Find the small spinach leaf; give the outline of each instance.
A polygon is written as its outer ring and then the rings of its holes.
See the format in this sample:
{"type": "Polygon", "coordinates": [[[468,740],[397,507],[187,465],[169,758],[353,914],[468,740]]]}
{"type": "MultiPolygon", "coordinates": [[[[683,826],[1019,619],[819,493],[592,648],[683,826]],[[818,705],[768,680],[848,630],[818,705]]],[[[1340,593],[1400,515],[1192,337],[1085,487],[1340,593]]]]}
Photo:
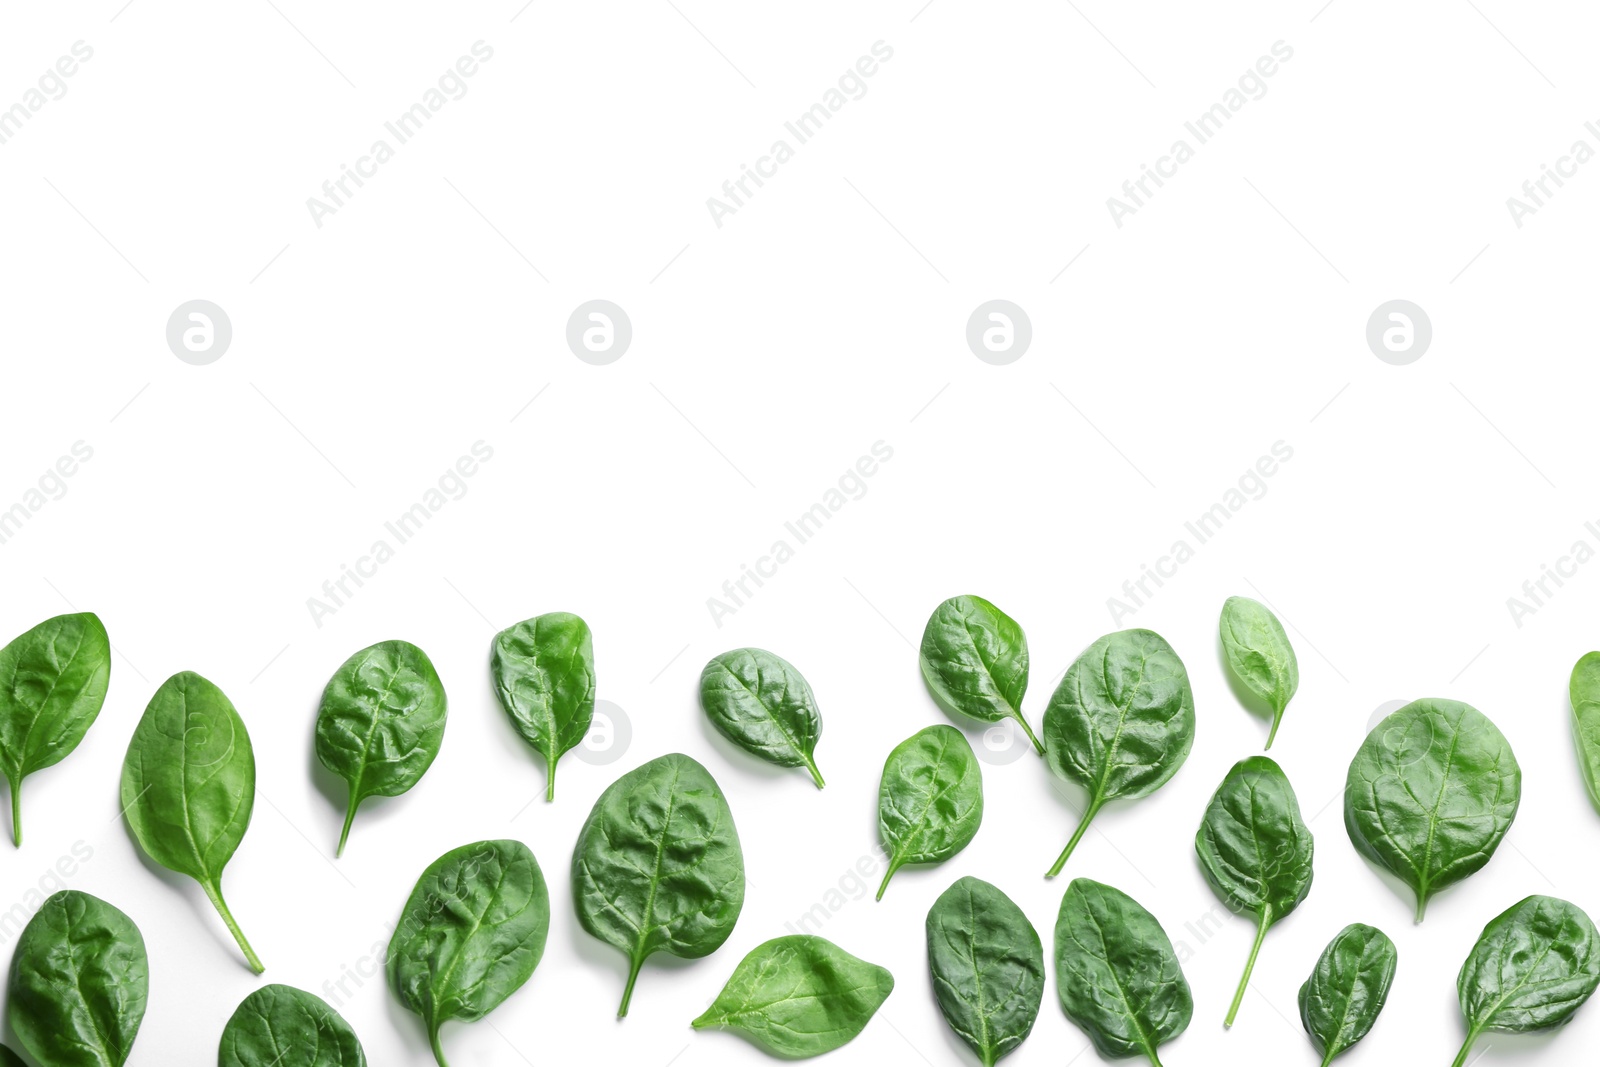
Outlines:
{"type": "Polygon", "coordinates": [[[1579,659],[1572,670],[1569,689],[1574,734],[1580,765],[1592,802],[1600,808],[1600,652],[1589,652],[1579,659]]]}
{"type": "Polygon", "coordinates": [[[1194,701],[1186,668],[1164,638],[1149,630],[1135,629],[1106,634],[1086,649],[1067,670],[1044,714],[1045,758],[1052,773],[1087,790],[1089,799],[1075,832],[1046,876],[1058,875],[1096,814],[1107,801],[1121,797],[1135,799],[1152,794],[1174,775],[1190,753],[1195,731],[1194,701]]]}
{"type": "Polygon", "coordinates": [[[1279,620],[1266,606],[1250,598],[1235,596],[1225,601],[1220,620],[1220,634],[1228,665],[1236,678],[1251,692],[1265,701],[1272,710],[1273,718],[1265,748],[1270,749],[1279,727],[1285,709],[1298,688],[1299,670],[1295,653],[1279,620]]]}
{"type": "Polygon", "coordinates": [[[825,784],[813,758],[822,723],[811,688],[802,675],[787,661],[762,649],[744,648],[723,653],[709,660],[700,677],[701,704],[716,729],[730,741],[763,760],[784,767],[805,766],[820,790],[825,784]]]}
{"type": "Polygon", "coordinates": [[[321,998],[289,985],[266,985],[243,999],[223,1030],[218,1057],[219,1067],[366,1067],[367,1061],[362,1046],[348,1023],[321,998]]]}
{"type": "Polygon", "coordinates": [[[1536,895],[1527,897],[1488,923],[1462,966],[1457,979],[1458,998],[1469,1029],[1454,1066],[1465,1065],[1473,1043],[1483,1031],[1526,1032],[1551,1029],[1566,1024],[1600,984],[1600,936],[1585,911],[1560,898],[1536,895]]]}
{"type": "Polygon", "coordinates": [[[108,687],[111,651],[107,634],[99,618],[90,612],[51,617],[0,648],[0,767],[10,786],[14,842],[21,846],[20,792],[25,776],[61,761],[77,747],[100,713],[108,687]]]}
{"type": "Polygon", "coordinates": [[[716,782],[703,766],[686,755],[673,753],[658,758],[622,776],[600,795],[579,834],[572,860],[573,896],[580,923],[589,934],[625,952],[630,970],[617,1016],[626,1016],[637,977],[646,958],[660,950],[681,958],[702,958],[719,948],[730,936],[743,905],[745,886],[743,855],[730,809],[716,782]]]}
{"type": "Polygon", "coordinates": [[[553,800],[555,769],[560,756],[581,743],[591,726],[595,697],[595,682],[592,640],[588,625],[577,615],[557,611],[528,619],[498,633],[493,640],[491,660],[492,675],[500,703],[523,740],[547,759],[547,800],[553,800]]]}
{"type": "Polygon", "coordinates": [[[1196,836],[1196,849],[1209,885],[1221,900],[1234,912],[1253,914],[1257,921],[1256,937],[1224,1025],[1233,1024],[1267,929],[1294,910],[1308,893],[1312,882],[1313,837],[1303,820],[1295,793],[1280,766],[1267,756],[1252,756],[1236,764],[1213,795],[1196,836]]]}
{"type": "Polygon", "coordinates": [[[995,723],[1007,717],[1016,719],[1041,756],[1045,751],[1020,709],[1028,681],[1029,659],[1026,639],[1021,626],[988,600],[966,594],[943,601],[930,616],[920,646],[919,659],[923,677],[934,700],[947,713],[995,723]]]}
{"type": "Polygon", "coordinates": [[[1362,854],[1403,880],[1416,894],[1416,920],[1421,921],[1432,894],[1476,872],[1489,861],[1513,821],[1520,801],[1520,768],[1507,740],[1487,717],[1468,705],[1453,700],[1419,699],[1399,709],[1375,726],[1350,764],[1345,791],[1345,824],[1351,840],[1362,854]]]}
{"type": "Polygon", "coordinates": [[[127,1061],[145,1012],[148,990],[148,963],[144,939],[132,919],[110,904],[86,893],[67,889],[50,897],[28,923],[17,941],[10,973],[8,1009],[10,1020],[24,1048],[44,1067],[120,1067],[127,1061]]]}
{"type": "Polygon", "coordinates": [[[1324,950],[1298,996],[1300,1015],[1305,1029],[1322,1059],[1322,1067],[1328,1067],[1334,1058],[1367,1036],[1384,1007],[1396,969],[1397,951],[1392,941],[1380,929],[1354,922],[1340,931],[1324,950]]]}
{"type": "Polygon", "coordinates": [[[962,732],[946,724],[925,728],[895,748],[886,761],[880,785],[879,804],[880,836],[890,861],[876,896],[880,900],[894,873],[906,864],[940,863],[962,850],[978,832],[983,812],[981,770],[971,747],[962,732]]]}
{"type": "Polygon", "coordinates": [[[949,1026],[977,1055],[985,1067],[990,1067],[1021,1044],[1033,1029],[1044,992],[1044,958],[1039,935],[1020,908],[996,886],[971,876],[958,879],[936,900],[925,920],[930,973],[940,1009],[949,1026]]]}
{"type": "Polygon", "coordinates": [[[836,1049],[856,1038],[894,988],[893,976],[885,968],[863,961],[821,937],[810,935],[787,935],[760,944],[743,959],[708,1010],[691,1023],[696,1030],[713,1027],[736,1030],[772,1054],[787,1058],[808,1058],[836,1049]]]}

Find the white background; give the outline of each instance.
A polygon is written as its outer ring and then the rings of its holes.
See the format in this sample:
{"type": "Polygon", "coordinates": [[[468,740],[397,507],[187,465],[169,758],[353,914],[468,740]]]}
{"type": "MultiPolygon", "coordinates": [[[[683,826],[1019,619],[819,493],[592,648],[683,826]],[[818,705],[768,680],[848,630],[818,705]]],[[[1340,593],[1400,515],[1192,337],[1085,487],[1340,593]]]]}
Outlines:
{"type": "MultiPolygon", "coordinates": [[[[1198,5],[639,2],[339,5],[101,0],[7,6],[0,20],[0,106],[13,104],[79,39],[95,56],[0,151],[5,387],[0,507],[11,506],[79,439],[94,456],[0,551],[6,637],[71,606],[100,613],[118,650],[104,714],[75,755],[25,783],[26,846],[0,860],[0,910],[20,901],[77,841],[94,851],[68,884],[110,899],[138,921],[152,952],[150,1007],[130,1064],[207,1064],[233,1006],[258,985],[197,887],[142,862],[116,813],[119,764],[139,714],[164,677],[192,668],[224,687],[250,726],[260,770],[255,817],[223,888],[274,980],[317,992],[371,955],[427,863],[466,841],[514,835],[532,846],[552,887],[550,947],[530,984],[481,1023],[445,1029],[455,1067],[599,1059],[661,1066],[766,1062],[738,1037],[687,1028],[744,953],[820,902],[874,846],[877,774],[891,746],[941,717],[921,687],[913,644],[938,601],[968,591],[993,599],[1026,627],[1035,663],[1027,710],[1036,725],[1059,672],[1100,633],[1139,624],[1167,636],[1190,668],[1199,712],[1193,755],[1161,793],[1104,810],[1067,869],[1130,891],[1180,943],[1197,1010],[1166,1063],[1315,1063],[1294,997],[1325,941],[1351,920],[1381,925],[1401,949],[1388,1010],[1348,1064],[1449,1063],[1462,1036],[1453,977],[1484,922],[1529,892],[1556,893],[1600,914],[1593,856],[1600,823],[1581,786],[1567,724],[1566,676],[1597,637],[1593,566],[1515,626],[1505,602],[1600,519],[1592,494],[1594,233],[1600,166],[1580,172],[1519,230],[1504,203],[1597,119],[1592,10],[1485,0],[1198,5]],[[750,894],[733,938],[710,959],[647,963],[627,1021],[613,1019],[625,962],[575,923],[567,874],[571,843],[594,798],[619,772],[674,749],[705,762],[728,793],[745,846],[750,894]],[[1412,923],[1410,897],[1356,856],[1338,814],[1345,769],[1380,704],[1424,695],[1464,698],[1497,721],[1523,763],[1523,809],[1494,861],[1412,923]],[[1271,601],[1290,625],[1303,677],[1276,746],[1318,841],[1309,899],[1269,934],[1236,1027],[1220,1025],[1253,933],[1248,919],[1217,916],[1191,841],[1210,791],[1266,734],[1231,694],[1218,658],[1216,614],[1238,592],[1271,601]],[[313,766],[310,731],[322,684],[348,653],[390,636],[418,642],[444,677],[452,712],[440,760],[406,797],[364,806],[344,860],[332,861],[343,797],[313,766]],[[566,757],[547,806],[542,765],[511,732],[491,693],[486,656],[494,629],[548,610],[578,611],[594,627],[600,697],[626,709],[632,747],[607,767],[566,757]],[[823,707],[825,790],[756,762],[713,736],[695,702],[700,665],[741,644],[777,650],[807,673],[823,707]],[[704,204],[881,39],[895,54],[830,124],[719,230],[704,204]],[[467,87],[319,230],[305,204],[480,39],[495,50],[467,87]],[[1104,203],[1281,39],[1294,58],[1120,230],[1104,203]],[[319,628],[305,605],[479,439],[495,454],[425,529],[319,628]],[[738,612],[715,626],[705,604],[880,439],[894,458],[738,612]],[[1279,440],[1294,458],[1136,614],[1114,625],[1106,603],[1279,440]],[[566,317],[597,296],[628,310],[635,340],[618,363],[591,367],[566,349],[566,317]],[[971,310],[997,296],[1028,310],[1034,343],[1012,366],[980,363],[963,339],[971,310]],[[218,363],[186,366],[165,345],[168,314],[195,297],[227,309],[235,339],[218,363]],[[1363,338],[1371,310],[1400,297],[1431,315],[1433,347],[1409,367],[1380,363],[1363,338]]],[[[986,769],[986,823],[971,847],[941,867],[900,872],[882,903],[847,898],[821,932],[896,974],[897,991],[835,1063],[974,1063],[940,1020],[925,972],[922,917],[940,890],[967,872],[994,881],[1021,903],[1049,945],[1064,880],[1043,880],[1083,799],[1030,758],[986,769]]],[[[421,1027],[374,978],[339,1000],[375,1065],[431,1063],[421,1027]]],[[[1488,1036],[1482,1064],[1569,1064],[1600,1040],[1600,1007],[1552,1038],[1488,1036]]],[[[1098,1060],[1059,1009],[1053,984],[1017,1067],[1098,1060]]]]}

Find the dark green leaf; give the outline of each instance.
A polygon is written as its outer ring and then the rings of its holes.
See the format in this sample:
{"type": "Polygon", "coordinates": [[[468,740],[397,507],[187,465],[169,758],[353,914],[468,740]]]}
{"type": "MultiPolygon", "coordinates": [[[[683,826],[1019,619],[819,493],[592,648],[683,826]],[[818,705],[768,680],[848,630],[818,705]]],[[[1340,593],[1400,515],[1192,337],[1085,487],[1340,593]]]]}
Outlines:
{"type": "Polygon", "coordinates": [[[582,742],[591,724],[596,694],[592,640],[588,625],[577,615],[557,611],[526,620],[496,634],[492,644],[491,669],[499,701],[525,742],[545,757],[547,764],[547,800],[553,799],[554,779],[558,758],[582,742]]]}
{"type": "Polygon", "coordinates": [[[927,951],[935,995],[947,1023],[988,1067],[1020,1045],[1034,1026],[1043,996],[1045,967],[1040,937],[1019,907],[997,887],[974,877],[963,877],[951,885],[936,901],[926,917],[927,951]]]}
{"type": "Polygon", "coordinates": [[[732,742],[767,762],[786,767],[806,766],[819,789],[825,785],[814,760],[814,750],[821,732],[821,722],[812,691],[803,676],[788,661],[762,649],[744,648],[722,653],[708,662],[700,678],[701,705],[715,727],[732,742]]]}
{"type": "Polygon", "coordinates": [[[1182,1034],[1192,1019],[1193,997],[1168,936],[1156,918],[1123,892],[1086,878],[1076,878],[1063,896],[1055,932],[1057,989],[1065,1014],[1088,1035],[1103,1058],[1120,1058],[1143,1055],[1159,1067],[1158,1047],[1182,1034]]]}
{"type": "Polygon", "coordinates": [[[1234,596],[1225,601],[1220,620],[1220,634],[1228,665],[1237,679],[1250,691],[1267,703],[1274,715],[1265,748],[1270,749],[1285,709],[1297,690],[1299,679],[1298,663],[1293,649],[1279,620],[1267,607],[1250,598],[1234,596]]]}
{"type": "Polygon", "coordinates": [[[1020,709],[1028,681],[1029,659],[1026,639],[1020,625],[987,600],[976,596],[958,596],[940,603],[928,620],[921,643],[919,659],[923,677],[936,703],[947,713],[993,723],[1008,717],[1016,719],[1041,755],[1044,750],[1020,709]]]}
{"type": "Polygon", "coordinates": [[[1152,630],[1135,629],[1106,634],[1084,651],[1069,668],[1048,704],[1043,723],[1046,762],[1054,774],[1085,789],[1088,800],[1077,828],[1047,876],[1059,873],[1099,809],[1113,798],[1143,798],[1164,785],[1185,761],[1193,744],[1195,726],[1194,703],[1186,668],[1168,643],[1152,630]]]}
{"type": "Polygon", "coordinates": [[[1574,734],[1580,765],[1591,799],[1600,808],[1600,652],[1589,652],[1579,659],[1572,671],[1569,690],[1574,734]]]}
{"type": "Polygon", "coordinates": [[[339,667],[326,686],[315,728],[315,751],[322,764],[349,784],[347,813],[336,854],[342,855],[358,805],[369,796],[398,796],[415,786],[437,756],[446,724],[447,704],[445,692],[431,661],[420,648],[403,640],[388,640],[356,652],[339,667]]]}
{"type": "Polygon", "coordinates": [[[879,787],[879,834],[889,858],[888,867],[876,896],[880,901],[892,875],[906,864],[939,863],[960,852],[979,830],[983,812],[983,795],[980,766],[964,734],[949,725],[937,725],[924,729],[896,747],[886,761],[879,787]]]}
{"type": "Polygon", "coordinates": [[[1363,1038],[1371,1030],[1385,1004],[1396,968],[1397,952],[1394,943],[1379,929],[1358,923],[1346,926],[1324,949],[1311,974],[1300,990],[1298,1000],[1302,1022],[1322,1060],[1322,1067],[1363,1038]]]}
{"type": "Polygon", "coordinates": [[[267,985],[243,999],[223,1030],[218,1061],[220,1067],[366,1067],[367,1061],[360,1043],[347,1022],[318,996],[287,985],[267,985]]]}
{"type": "Polygon", "coordinates": [[[24,1048],[44,1067],[121,1067],[127,1060],[145,1012],[148,989],[148,964],[143,936],[130,918],[110,904],[86,893],[69,890],[52,895],[27,924],[17,942],[11,967],[8,1008],[10,1020],[24,1048]]]}
{"type": "Polygon", "coordinates": [[[1514,819],[1520,799],[1520,767],[1506,739],[1488,718],[1463,702],[1421,698],[1399,709],[1374,727],[1350,764],[1345,791],[1345,824],[1351,840],[1363,854],[1404,881],[1416,894],[1416,919],[1420,922],[1432,894],[1474,873],[1488,862],[1514,819]]]}
{"type": "Polygon", "coordinates": [[[255,761],[248,733],[233,705],[219,688],[194,672],[182,672],[167,679],[152,698],[134,734],[125,759],[121,785],[122,808],[131,831],[145,853],[162,866],[197,880],[221,915],[256,974],[265,970],[232,916],[221,894],[221,876],[250,823],[255,790],[255,761]]]}
{"type": "Polygon", "coordinates": [[[888,970],[855,957],[825,939],[811,935],[788,935],[764,942],[743,959],[709,1009],[691,1023],[695,1029],[714,1027],[738,1031],[772,1054],[788,1058],[806,1058],[825,1053],[848,1043],[862,1031],[894,987],[894,979],[888,970]]]}
{"type": "Polygon", "coordinates": [[[582,927],[591,935],[623,951],[629,958],[629,972],[618,1015],[626,1016],[635,981],[646,958],[660,950],[681,958],[700,958],[718,949],[730,936],[743,905],[745,889],[743,855],[730,810],[715,780],[698,762],[680,753],[660,757],[622,776],[599,797],[584,824],[574,850],[572,869],[574,901],[582,927]]]}
{"type": "Polygon", "coordinates": [[[89,612],[53,617],[27,631],[0,650],[0,768],[10,785],[14,842],[21,846],[20,789],[25,776],[61,761],[77,747],[100,713],[107,691],[110,668],[110,644],[99,617],[89,612]]]}
{"type": "Polygon", "coordinates": [[[0,1045],[0,1067],[27,1067],[23,1060],[14,1052],[6,1046],[0,1045]]]}

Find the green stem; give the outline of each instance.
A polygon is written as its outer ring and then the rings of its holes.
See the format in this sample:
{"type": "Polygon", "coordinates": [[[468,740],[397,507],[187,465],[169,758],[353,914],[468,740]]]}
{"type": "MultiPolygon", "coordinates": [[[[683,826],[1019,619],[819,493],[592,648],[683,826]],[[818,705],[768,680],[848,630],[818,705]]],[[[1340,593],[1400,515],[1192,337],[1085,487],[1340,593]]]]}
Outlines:
{"type": "Polygon", "coordinates": [[[1283,708],[1276,709],[1265,747],[1266,750],[1270,750],[1283,716],[1283,708]]]}
{"type": "Polygon", "coordinates": [[[1095,798],[1086,808],[1077,828],[1064,849],[1054,864],[1047,873],[1046,878],[1052,878],[1059,874],[1065,864],[1087,829],[1091,821],[1104,802],[1103,799],[1095,798]]]}
{"type": "Polygon", "coordinates": [[[1453,1063],[1452,1067],[1464,1067],[1472,1047],[1481,1032],[1478,1027],[1473,1026],[1468,1029],[1465,1041],[1453,1063]]]}
{"type": "Polygon", "coordinates": [[[1019,723],[1035,749],[1038,755],[1042,757],[1045,753],[1044,747],[1032,730],[1027,721],[1020,711],[1016,711],[1013,716],[1019,723]]]}
{"type": "Polygon", "coordinates": [[[627,1016],[632,995],[643,961],[643,956],[630,961],[630,970],[621,1002],[617,1014],[618,1019],[627,1016]]]}
{"type": "Polygon", "coordinates": [[[805,759],[807,767],[819,790],[825,788],[825,782],[812,757],[806,755],[805,759]]]}
{"type": "Polygon", "coordinates": [[[264,967],[233,917],[221,894],[220,886],[202,882],[203,888],[242,950],[252,971],[258,975],[264,973],[264,967]]]}
{"type": "Polygon", "coordinates": [[[554,784],[557,761],[554,757],[547,759],[547,787],[546,798],[547,802],[553,802],[554,796],[554,784]]]}
{"type": "Polygon", "coordinates": [[[430,1045],[439,1067],[449,1067],[442,1048],[439,1033],[439,1025],[431,1022],[428,1026],[430,1045]]]}
{"type": "Polygon", "coordinates": [[[876,895],[876,900],[881,901],[882,898],[892,876],[898,870],[900,865],[898,861],[891,860],[884,877],[881,882],[876,895]]]}
{"type": "Polygon", "coordinates": [[[20,797],[21,775],[9,776],[12,813],[13,834],[15,846],[19,848],[22,842],[22,834],[20,808],[20,797]]]}
{"type": "Polygon", "coordinates": [[[1250,977],[1265,935],[1271,924],[1271,906],[1263,908],[1259,920],[1257,933],[1243,973],[1225,1021],[1225,1027],[1231,1027],[1234,1022],[1249,982],[1250,977]]]}
{"type": "Polygon", "coordinates": [[[1424,918],[1424,914],[1427,902],[1427,896],[1425,892],[1418,891],[1417,896],[1417,901],[1414,922],[1420,924],[1424,918]]]}
{"type": "Polygon", "coordinates": [[[358,806],[361,798],[352,790],[348,803],[346,816],[336,852],[336,857],[342,857],[358,806]]]}

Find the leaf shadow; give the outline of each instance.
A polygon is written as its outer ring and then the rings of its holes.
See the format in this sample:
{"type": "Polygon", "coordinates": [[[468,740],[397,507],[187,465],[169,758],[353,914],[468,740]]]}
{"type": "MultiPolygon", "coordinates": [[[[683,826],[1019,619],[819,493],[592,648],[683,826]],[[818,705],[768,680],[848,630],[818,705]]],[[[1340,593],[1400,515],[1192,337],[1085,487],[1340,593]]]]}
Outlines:
{"type": "Polygon", "coordinates": [[[1219,628],[1216,637],[1215,649],[1218,661],[1229,688],[1235,698],[1249,713],[1265,722],[1270,727],[1274,714],[1272,707],[1265,699],[1246,686],[1238,677],[1229,664],[1219,628]]]}

